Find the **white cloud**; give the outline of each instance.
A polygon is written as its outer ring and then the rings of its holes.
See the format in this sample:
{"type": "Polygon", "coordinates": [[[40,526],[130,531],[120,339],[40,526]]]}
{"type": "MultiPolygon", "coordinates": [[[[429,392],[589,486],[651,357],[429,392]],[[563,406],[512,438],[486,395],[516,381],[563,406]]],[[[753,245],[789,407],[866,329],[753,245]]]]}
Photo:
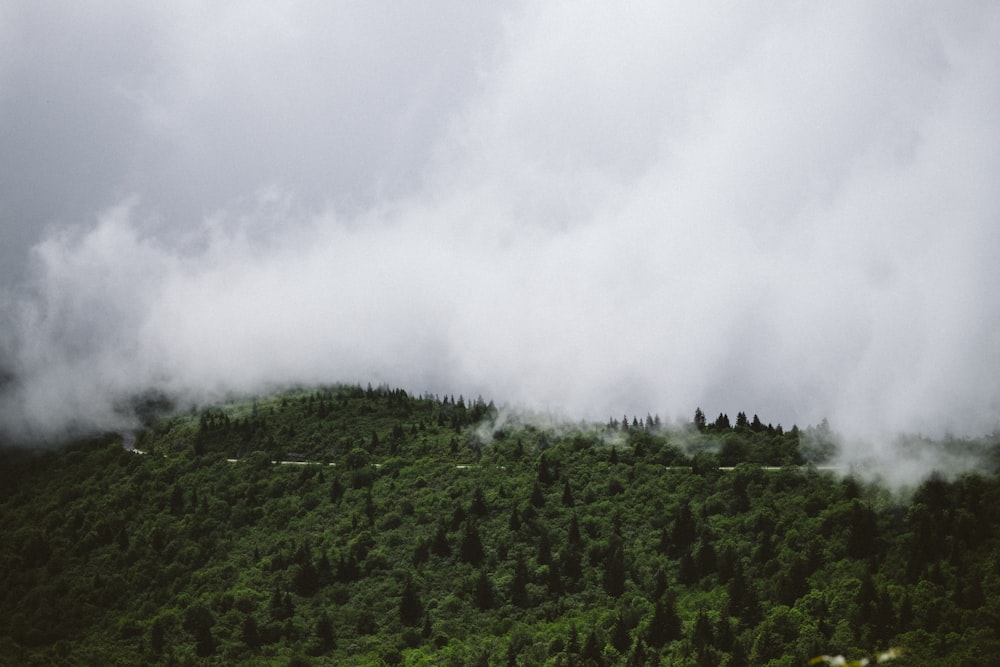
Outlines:
{"type": "MultiPolygon", "coordinates": [[[[139,193],[138,198],[74,229],[56,224],[35,248],[30,293],[5,310],[17,329],[15,366],[25,383],[5,418],[38,429],[57,429],[72,419],[107,420],[116,399],[154,384],[193,394],[293,381],[384,381],[413,389],[474,394],[601,419],[624,412],[686,417],[699,404],[708,412],[747,410],[769,421],[812,423],[827,415],[842,430],[989,431],[1000,419],[1000,342],[992,333],[1000,322],[997,212],[1000,13],[988,4],[943,8],[932,5],[731,6],[531,4],[502,15],[452,7],[436,11],[303,4],[277,9],[266,6],[154,11],[92,26],[93,34],[140,26],[128,47],[142,55],[131,68],[93,56],[76,67],[118,84],[112,96],[48,74],[55,99],[82,101],[93,117],[125,117],[125,133],[88,135],[69,113],[25,125],[37,137],[50,121],[80,141],[101,193],[139,193]],[[105,160],[99,144],[111,138],[125,166],[105,160]]],[[[40,198],[65,199],[66,184],[37,175],[29,177],[40,198]]],[[[7,110],[32,111],[6,96],[7,110]]],[[[32,81],[32,66],[18,65],[19,76],[32,81]]]]}

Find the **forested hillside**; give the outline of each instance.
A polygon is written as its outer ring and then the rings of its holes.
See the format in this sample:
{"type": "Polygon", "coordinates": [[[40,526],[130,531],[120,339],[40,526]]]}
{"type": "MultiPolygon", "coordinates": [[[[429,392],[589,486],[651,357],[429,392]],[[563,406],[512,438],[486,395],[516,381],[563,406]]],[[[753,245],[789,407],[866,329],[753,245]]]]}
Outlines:
{"type": "Polygon", "coordinates": [[[42,454],[8,449],[0,469],[0,663],[14,665],[246,664],[251,665],[805,665],[819,653],[858,657],[895,645],[908,651],[892,665],[985,665],[1000,654],[1000,483],[992,466],[954,479],[934,475],[906,495],[814,467],[831,453],[822,431],[771,426],[744,414],[707,421],[699,410],[690,426],[666,429],[656,417],[612,419],[605,425],[544,428],[507,417],[481,399],[414,397],[400,390],[331,387],[296,390],[212,407],[176,409],[155,418],[128,452],[116,433],[42,454]]]}

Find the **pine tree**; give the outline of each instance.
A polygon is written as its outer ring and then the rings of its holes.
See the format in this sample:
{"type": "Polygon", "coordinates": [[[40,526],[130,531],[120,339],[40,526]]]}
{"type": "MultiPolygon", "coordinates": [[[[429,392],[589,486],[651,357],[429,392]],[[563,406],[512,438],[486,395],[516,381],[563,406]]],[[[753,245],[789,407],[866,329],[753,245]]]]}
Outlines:
{"type": "Polygon", "coordinates": [[[564,483],[562,498],[562,504],[567,507],[573,507],[574,503],[574,499],[571,488],[570,483],[567,478],[564,483]]]}
{"type": "Polygon", "coordinates": [[[473,499],[468,514],[479,517],[485,516],[488,512],[488,508],[482,487],[478,486],[475,489],[473,499]]]}
{"type": "Polygon", "coordinates": [[[673,597],[668,593],[657,601],[652,618],[649,624],[646,635],[646,642],[651,646],[658,649],[663,647],[666,643],[682,638],[681,620],[677,614],[673,597]]]}
{"type": "Polygon", "coordinates": [[[630,645],[631,641],[629,635],[629,629],[620,610],[613,625],[610,642],[618,652],[624,655],[630,645]]]}
{"type": "Polygon", "coordinates": [[[540,483],[547,486],[555,480],[549,464],[548,457],[543,454],[539,458],[539,462],[537,480],[540,483]]]}
{"type": "Polygon", "coordinates": [[[515,508],[513,508],[508,522],[508,526],[511,531],[515,533],[520,530],[522,523],[520,513],[515,506],[515,508]]]}
{"type": "Polygon", "coordinates": [[[581,653],[581,658],[584,665],[592,665],[596,667],[603,667],[604,663],[602,650],[603,645],[597,635],[596,630],[592,629],[588,635],[581,653]]]}
{"type": "Polygon", "coordinates": [[[175,483],[172,489],[170,500],[170,512],[174,515],[180,515],[184,510],[184,495],[183,490],[179,483],[175,483]]]}
{"type": "Polygon", "coordinates": [[[745,627],[754,625],[758,622],[759,610],[759,604],[754,590],[746,581],[742,566],[738,560],[734,568],[733,576],[728,585],[729,604],[732,615],[740,619],[741,624],[745,627]]]}
{"type": "Polygon", "coordinates": [[[567,536],[567,542],[570,547],[582,546],[582,538],[579,527],[579,522],[577,517],[574,513],[571,518],[567,536]]]}
{"type": "Polygon", "coordinates": [[[320,614],[315,626],[315,632],[318,648],[317,654],[323,655],[336,647],[336,642],[334,630],[332,622],[325,609],[320,614]]]}
{"type": "Polygon", "coordinates": [[[714,538],[708,528],[704,527],[701,532],[699,543],[694,555],[697,577],[700,579],[715,572],[717,568],[717,557],[713,542],[714,538]]]}
{"type": "Polygon", "coordinates": [[[476,566],[480,565],[484,557],[484,549],[478,531],[474,522],[470,520],[465,522],[465,528],[460,547],[459,558],[461,562],[468,563],[476,566]]]}
{"type": "Polygon", "coordinates": [[[315,567],[309,558],[306,558],[304,563],[300,565],[294,576],[293,584],[296,592],[300,595],[307,597],[314,595],[319,588],[320,583],[318,573],[315,567]]]}
{"type": "Polygon", "coordinates": [[[528,570],[523,560],[518,558],[515,562],[513,578],[511,579],[509,594],[510,603],[515,606],[524,608],[528,606],[528,595],[527,591],[528,577],[528,570]]]}
{"type": "Polygon", "coordinates": [[[344,489],[338,477],[334,477],[330,485],[329,496],[331,503],[337,504],[342,498],[344,494],[344,489]]]}
{"type": "Polygon", "coordinates": [[[484,611],[491,609],[494,604],[494,595],[492,582],[484,569],[480,569],[475,588],[475,602],[478,609],[484,611]]]}
{"type": "Polygon", "coordinates": [[[677,557],[688,551],[695,540],[697,533],[695,520],[688,502],[685,498],[681,503],[671,531],[670,540],[671,555],[677,557]]]}
{"type": "Polygon", "coordinates": [[[548,532],[543,530],[539,538],[538,551],[536,560],[541,564],[548,565],[553,562],[550,541],[548,534],[548,532]]]}
{"type": "Polygon", "coordinates": [[[436,555],[442,557],[448,557],[451,553],[451,548],[448,539],[446,526],[442,523],[439,523],[436,531],[431,541],[430,548],[431,552],[436,555]]]}
{"type": "Polygon", "coordinates": [[[533,486],[530,501],[533,507],[541,509],[545,504],[545,496],[541,485],[536,482],[533,486]]]}
{"type": "Polygon", "coordinates": [[[695,648],[700,652],[714,644],[714,636],[712,625],[702,608],[699,612],[692,630],[691,641],[695,648]]]}
{"type": "Polygon", "coordinates": [[[416,586],[411,578],[407,576],[401,596],[399,604],[399,612],[400,622],[405,626],[415,626],[420,623],[423,612],[423,606],[418,593],[416,586]]]}
{"type": "Polygon", "coordinates": [[[637,635],[635,639],[633,648],[626,662],[627,667],[645,667],[651,664],[647,656],[647,652],[645,642],[637,635]]]}
{"type": "Polygon", "coordinates": [[[694,420],[694,426],[700,431],[705,430],[707,423],[706,418],[704,413],[699,406],[695,411],[694,420]]]}
{"type": "Polygon", "coordinates": [[[626,567],[623,549],[620,545],[615,545],[609,552],[605,562],[605,568],[603,580],[604,587],[606,592],[613,597],[617,598],[623,594],[625,590],[626,578],[626,567]]]}

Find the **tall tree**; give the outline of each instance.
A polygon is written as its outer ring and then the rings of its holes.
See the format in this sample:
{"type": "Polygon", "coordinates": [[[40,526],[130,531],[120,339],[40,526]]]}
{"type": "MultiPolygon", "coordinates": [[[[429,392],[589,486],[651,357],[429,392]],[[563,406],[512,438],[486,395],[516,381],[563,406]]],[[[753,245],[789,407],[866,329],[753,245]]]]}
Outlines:
{"type": "Polygon", "coordinates": [[[479,610],[484,611],[492,608],[494,604],[494,595],[492,582],[484,569],[480,569],[479,574],[477,578],[474,596],[476,605],[479,610]]]}
{"type": "Polygon", "coordinates": [[[529,602],[527,588],[528,581],[529,577],[526,565],[522,559],[518,558],[515,562],[513,576],[510,583],[509,596],[511,604],[518,607],[527,607],[529,602]]]}
{"type": "Polygon", "coordinates": [[[623,594],[625,590],[626,580],[626,567],[624,551],[620,544],[614,544],[610,550],[605,560],[605,564],[603,580],[605,591],[610,595],[617,598],[623,594]]]}
{"type": "Polygon", "coordinates": [[[704,413],[699,406],[695,411],[694,420],[694,424],[696,428],[700,431],[705,429],[707,424],[706,418],[704,413]]]}
{"type": "Polygon", "coordinates": [[[406,626],[414,626],[419,625],[423,614],[423,605],[420,599],[416,585],[411,577],[407,576],[400,599],[399,606],[399,612],[400,622],[406,626]]]}
{"type": "Polygon", "coordinates": [[[325,610],[320,613],[315,626],[315,635],[318,649],[316,652],[321,655],[325,654],[336,647],[336,641],[333,624],[327,612],[325,610]]]}
{"type": "Polygon", "coordinates": [[[646,637],[646,642],[651,646],[658,649],[663,647],[666,643],[682,638],[681,622],[676,610],[675,602],[672,595],[668,593],[657,600],[653,615],[647,628],[646,637]]]}
{"type": "Polygon", "coordinates": [[[459,558],[461,562],[468,563],[475,566],[479,566],[482,562],[485,554],[476,524],[471,520],[465,521],[465,529],[460,546],[459,558]]]}

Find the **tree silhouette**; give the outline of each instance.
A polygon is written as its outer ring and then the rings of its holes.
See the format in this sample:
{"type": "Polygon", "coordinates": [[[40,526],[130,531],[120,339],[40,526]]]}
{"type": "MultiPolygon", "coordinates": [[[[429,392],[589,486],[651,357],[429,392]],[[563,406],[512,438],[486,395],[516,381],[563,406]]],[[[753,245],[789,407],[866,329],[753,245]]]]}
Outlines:
{"type": "Polygon", "coordinates": [[[423,605],[420,599],[416,586],[411,577],[407,577],[404,585],[399,604],[399,612],[400,622],[406,626],[414,626],[419,625],[423,614],[423,605]]]}
{"type": "Polygon", "coordinates": [[[468,563],[476,566],[480,565],[484,557],[484,551],[482,543],[479,536],[478,529],[473,521],[469,520],[465,522],[465,529],[460,546],[459,558],[461,562],[468,563]]]}

